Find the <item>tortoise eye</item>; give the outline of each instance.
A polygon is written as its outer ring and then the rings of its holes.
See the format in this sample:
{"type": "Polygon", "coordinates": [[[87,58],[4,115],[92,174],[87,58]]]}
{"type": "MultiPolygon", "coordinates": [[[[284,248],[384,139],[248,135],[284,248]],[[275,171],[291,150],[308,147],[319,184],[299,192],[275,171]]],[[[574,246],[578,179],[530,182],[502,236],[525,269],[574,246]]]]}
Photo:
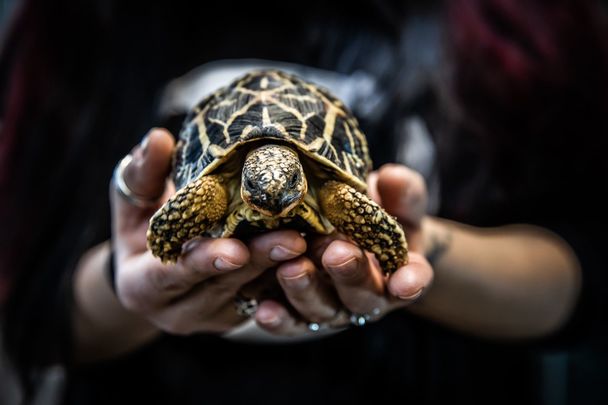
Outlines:
{"type": "Polygon", "coordinates": [[[289,187],[294,187],[298,182],[300,178],[299,172],[298,174],[297,172],[293,174],[289,182],[289,187]]]}
{"type": "Polygon", "coordinates": [[[253,181],[252,183],[251,179],[247,178],[245,181],[245,185],[247,189],[251,190],[255,188],[253,181]]]}

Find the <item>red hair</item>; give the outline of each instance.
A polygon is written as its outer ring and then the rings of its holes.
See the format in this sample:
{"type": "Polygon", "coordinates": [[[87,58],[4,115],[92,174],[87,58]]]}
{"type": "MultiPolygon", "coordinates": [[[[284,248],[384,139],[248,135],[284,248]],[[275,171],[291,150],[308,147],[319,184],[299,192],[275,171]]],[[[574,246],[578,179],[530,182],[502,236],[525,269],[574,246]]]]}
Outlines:
{"type": "MultiPolygon", "coordinates": [[[[538,115],[562,101],[577,114],[576,104],[582,102],[592,109],[586,113],[606,110],[607,96],[606,92],[608,57],[603,11],[596,2],[581,0],[451,0],[449,4],[451,51],[454,58],[454,89],[459,101],[469,113],[469,117],[486,126],[510,125],[509,122],[494,122],[498,118],[517,119],[518,130],[536,123],[538,115]],[[578,96],[577,101],[565,97],[578,96]]],[[[552,117],[560,122],[567,117],[552,117]]]]}
{"type": "MultiPolygon", "coordinates": [[[[55,50],[63,38],[62,21],[57,21],[53,6],[34,0],[24,1],[15,11],[9,29],[5,34],[0,56],[0,114],[0,196],[0,227],[3,231],[0,237],[0,305],[4,301],[18,264],[18,257],[23,255],[23,241],[30,237],[37,224],[33,203],[19,194],[25,180],[32,181],[31,176],[27,177],[24,172],[32,172],[34,163],[27,155],[33,150],[43,150],[51,154],[59,152],[56,160],[61,161],[61,153],[68,148],[70,140],[69,122],[65,119],[71,112],[67,100],[57,103],[57,94],[68,89],[59,90],[65,82],[61,68],[61,56],[55,50]],[[44,133],[40,133],[40,126],[50,128],[44,133]],[[52,122],[44,121],[41,117],[48,120],[48,116],[52,116],[52,122]],[[54,148],[47,148],[50,143],[54,148]],[[28,215],[23,214],[28,209],[28,215]]],[[[47,171],[41,171],[36,179],[36,186],[43,190],[43,186],[53,169],[49,166],[47,171]]],[[[86,37],[84,31],[81,36],[86,37]]]]}
{"type": "MultiPolygon", "coordinates": [[[[598,2],[588,0],[453,0],[448,2],[448,47],[452,62],[450,84],[459,112],[459,127],[478,136],[487,165],[477,170],[490,173],[485,177],[481,175],[475,181],[487,183],[471,186],[473,197],[464,197],[459,203],[458,212],[478,211],[479,215],[500,215],[496,205],[488,205],[485,211],[472,207],[474,198],[489,200],[489,194],[509,199],[508,205],[534,217],[558,215],[549,209],[557,201],[561,201],[561,207],[580,203],[596,186],[588,179],[607,172],[605,160],[601,155],[608,147],[608,50],[604,11],[598,2]],[[529,201],[543,201],[544,211],[531,213],[529,201]],[[569,184],[570,192],[564,193],[563,184],[569,184]]],[[[452,188],[457,192],[464,187],[455,180],[452,188]]]]}

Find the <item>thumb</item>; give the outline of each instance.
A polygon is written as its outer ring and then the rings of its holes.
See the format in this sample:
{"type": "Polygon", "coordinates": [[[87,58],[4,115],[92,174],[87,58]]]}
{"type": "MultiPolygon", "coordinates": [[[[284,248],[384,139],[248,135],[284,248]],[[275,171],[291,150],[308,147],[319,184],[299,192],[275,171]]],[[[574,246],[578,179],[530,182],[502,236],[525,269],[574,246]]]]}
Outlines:
{"type": "Polygon", "coordinates": [[[166,200],[172,191],[166,188],[166,179],[170,172],[172,153],[175,143],[171,134],[166,129],[152,129],[141,143],[132,150],[128,160],[121,162],[123,170],[117,170],[112,183],[111,192],[112,213],[114,237],[119,242],[126,242],[134,248],[145,250],[146,232],[149,218],[166,200]]]}
{"type": "Polygon", "coordinates": [[[428,196],[425,182],[422,176],[418,173],[402,165],[388,164],[381,167],[378,172],[377,185],[378,193],[384,207],[390,214],[395,216],[403,225],[408,226],[419,227],[421,221],[427,210],[428,196]]]}

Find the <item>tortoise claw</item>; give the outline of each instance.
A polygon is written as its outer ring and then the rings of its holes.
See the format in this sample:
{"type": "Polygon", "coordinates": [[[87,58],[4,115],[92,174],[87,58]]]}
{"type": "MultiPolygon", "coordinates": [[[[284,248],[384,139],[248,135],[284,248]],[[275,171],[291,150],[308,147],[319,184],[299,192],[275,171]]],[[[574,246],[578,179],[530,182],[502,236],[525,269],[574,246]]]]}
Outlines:
{"type": "Polygon", "coordinates": [[[151,219],[147,235],[148,246],[154,256],[159,257],[164,262],[176,262],[182,251],[182,245],[189,240],[202,235],[225,215],[228,205],[228,196],[221,176],[209,175],[201,178],[189,184],[178,192],[157,211],[151,219]]]}
{"type": "Polygon", "coordinates": [[[385,273],[392,273],[402,266],[407,264],[408,258],[407,244],[403,229],[396,219],[390,215],[386,211],[367,196],[344,183],[331,180],[325,183],[320,191],[320,204],[324,214],[328,219],[338,230],[346,235],[364,249],[374,253],[385,273]]]}

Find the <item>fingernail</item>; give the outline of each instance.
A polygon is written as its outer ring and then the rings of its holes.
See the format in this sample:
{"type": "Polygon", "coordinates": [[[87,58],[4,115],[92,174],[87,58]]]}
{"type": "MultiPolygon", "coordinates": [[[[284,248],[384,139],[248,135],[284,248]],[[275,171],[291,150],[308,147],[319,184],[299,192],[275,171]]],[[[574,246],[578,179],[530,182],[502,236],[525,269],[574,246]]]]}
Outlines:
{"type": "Polygon", "coordinates": [[[149,134],[145,136],[141,142],[140,145],[142,151],[142,155],[145,155],[146,154],[150,139],[150,135],[149,134]]]}
{"type": "Polygon", "coordinates": [[[182,248],[182,255],[183,255],[187,254],[195,249],[199,246],[203,239],[199,238],[195,238],[195,239],[190,240],[183,245],[182,248]]]}
{"type": "Polygon", "coordinates": [[[218,257],[214,262],[214,267],[219,270],[221,271],[225,271],[234,270],[243,266],[233,263],[222,257],[218,257]]]}
{"type": "Polygon", "coordinates": [[[269,326],[277,326],[279,325],[281,321],[279,317],[271,311],[268,310],[264,308],[260,308],[256,313],[256,317],[259,322],[269,326]]]}
{"type": "Polygon", "coordinates": [[[339,264],[335,265],[328,265],[328,268],[331,270],[344,271],[353,269],[356,264],[356,257],[351,257],[351,258],[339,264]]]}
{"type": "Polygon", "coordinates": [[[408,296],[400,295],[398,297],[403,300],[413,300],[419,297],[422,293],[424,289],[423,287],[416,292],[415,293],[408,296]]]}
{"type": "Polygon", "coordinates": [[[290,250],[284,247],[279,245],[272,248],[269,254],[269,258],[274,261],[283,261],[291,259],[297,257],[300,253],[290,250]]]}
{"type": "Polygon", "coordinates": [[[305,272],[293,277],[282,277],[283,280],[289,288],[301,290],[306,288],[310,285],[311,281],[309,276],[305,272]]]}

